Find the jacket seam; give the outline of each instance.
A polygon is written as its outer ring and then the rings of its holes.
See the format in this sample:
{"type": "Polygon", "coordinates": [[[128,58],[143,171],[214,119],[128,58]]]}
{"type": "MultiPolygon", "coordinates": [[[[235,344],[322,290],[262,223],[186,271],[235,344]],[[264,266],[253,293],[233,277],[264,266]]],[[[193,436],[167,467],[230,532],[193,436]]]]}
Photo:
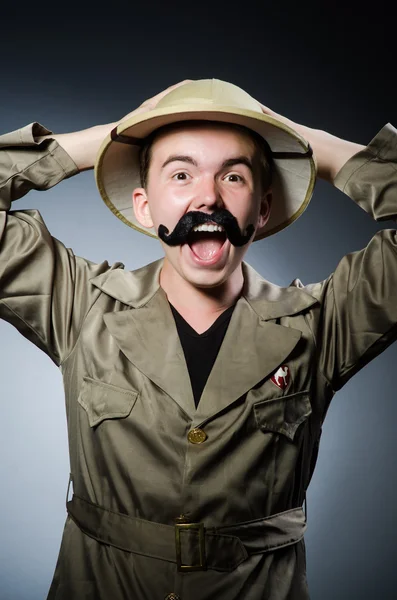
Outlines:
{"type": "Polygon", "coordinates": [[[55,149],[59,146],[58,144],[54,150],[50,150],[45,154],[26,166],[21,170],[11,174],[7,179],[0,183],[0,188],[5,185],[9,182],[16,176],[25,173],[29,169],[41,161],[49,156],[53,158],[64,174],[67,175],[67,173],[60,162],[57,159],[54,154],[55,149]]]}
{"type": "MultiPolygon", "coordinates": [[[[339,381],[343,384],[336,390],[332,389],[334,393],[335,393],[344,386],[346,382],[346,378],[350,379],[349,373],[353,371],[353,374],[355,374],[355,369],[360,363],[358,361],[347,368],[341,372],[339,376],[339,381]]],[[[363,359],[379,341],[388,336],[391,331],[396,327],[396,324],[392,324],[389,328],[378,337],[373,343],[368,346],[364,352],[360,355],[360,359],[363,359]]],[[[367,362],[362,365],[366,367],[367,362]]],[[[359,367],[360,371],[362,367],[359,367]]]]}
{"type": "MultiPolygon", "coordinates": [[[[100,295],[100,293],[89,308],[82,322],[78,332],[76,340],[71,349],[62,361],[61,358],[56,352],[51,352],[52,356],[56,357],[56,361],[59,368],[61,368],[65,362],[71,355],[75,349],[79,341],[84,324],[87,317],[94,305],[97,301],[100,295]]],[[[5,300],[0,300],[0,304],[5,305],[9,311],[13,314],[33,332],[42,343],[45,348],[49,348],[47,343],[31,324],[26,321],[13,309],[9,305],[5,300]]],[[[50,296],[50,294],[41,294],[41,296],[50,296]]]]}
{"type": "Polygon", "coordinates": [[[356,173],[362,169],[370,163],[375,159],[377,159],[381,162],[385,164],[389,164],[397,172],[397,167],[389,160],[391,159],[383,158],[380,154],[381,152],[387,144],[385,141],[385,144],[375,153],[363,163],[358,166],[352,172],[346,181],[342,191],[345,192],[346,187],[352,178],[356,173]]]}
{"type": "MultiPolygon", "coordinates": [[[[0,300],[0,305],[1,303],[7,307],[9,311],[13,314],[32,331],[34,332],[37,337],[42,343],[44,347],[48,348],[48,346],[45,341],[40,334],[36,331],[34,327],[18,314],[15,310],[10,307],[8,303],[4,300],[0,300]]],[[[60,366],[59,360],[60,358],[57,353],[56,354],[55,352],[51,354],[57,359],[58,366],[60,366]]],[[[51,294],[41,294],[41,296],[48,296],[51,294]]]]}
{"type": "Polygon", "coordinates": [[[72,347],[66,356],[62,360],[59,364],[59,367],[62,368],[62,367],[72,354],[76,348],[78,344],[84,325],[87,318],[93,307],[98,300],[101,295],[101,293],[99,293],[97,298],[94,300],[92,304],[87,311],[82,321],[77,335],[76,340],[72,347]]]}
{"type": "Polygon", "coordinates": [[[264,318],[254,307],[246,295],[242,295],[242,296],[247,303],[260,320],[261,321],[265,321],[268,320],[264,318]]]}
{"type": "MultiPolygon", "coordinates": [[[[315,334],[306,314],[303,315],[306,324],[311,334],[315,348],[316,352],[316,356],[318,356],[318,349],[319,351],[317,340],[315,334]]],[[[316,360],[316,367],[319,373],[329,387],[332,389],[332,386],[330,382],[326,376],[323,372],[319,364],[318,360],[316,360]]]]}
{"type": "MultiPolygon", "coordinates": [[[[59,145],[59,144],[52,150],[50,150],[48,154],[52,156],[52,157],[61,169],[63,172],[66,177],[68,174],[61,163],[58,159],[55,154],[55,150],[58,149],[59,145]]],[[[49,155],[44,155],[47,156],[49,155]]]]}
{"type": "MultiPolygon", "coordinates": [[[[308,328],[311,333],[313,341],[316,351],[316,355],[318,354],[319,348],[316,336],[314,331],[308,319],[308,315],[304,313],[303,316],[306,324],[308,328]]],[[[317,369],[319,373],[324,380],[333,392],[334,391],[331,383],[323,371],[318,361],[317,362],[317,369]]],[[[333,273],[328,279],[324,281],[324,284],[327,285],[327,283],[331,282],[333,278],[333,273]]],[[[334,304],[335,304],[334,287],[332,285],[333,291],[334,304]]]]}

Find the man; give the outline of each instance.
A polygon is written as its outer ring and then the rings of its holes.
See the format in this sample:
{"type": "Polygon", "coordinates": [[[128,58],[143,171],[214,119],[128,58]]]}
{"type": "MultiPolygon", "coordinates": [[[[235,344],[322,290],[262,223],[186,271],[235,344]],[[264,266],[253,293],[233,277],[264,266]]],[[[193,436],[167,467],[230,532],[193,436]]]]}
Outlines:
{"type": "Polygon", "coordinates": [[[299,282],[284,289],[265,281],[242,259],[250,243],[281,230],[300,216],[310,199],[317,173],[344,191],[377,219],[395,218],[397,145],[395,128],[387,124],[367,148],[294,123],[266,108],[236,86],[216,80],[184,81],[149,100],[122,121],[73,134],[54,135],[37,124],[1,137],[0,181],[1,217],[0,314],[53,359],[64,376],[73,493],[49,599],[243,599],[302,600],[309,598],[306,579],[303,502],[316,462],[322,424],[334,393],[395,339],[397,274],[395,231],[378,233],[363,251],[345,257],[327,280],[304,288],[299,282]],[[123,265],[94,264],[77,257],[51,236],[37,211],[9,212],[10,202],[32,189],[47,189],[64,178],[95,165],[98,188],[109,208],[127,225],[160,238],[166,257],[131,273],[123,272],[123,265]]]}

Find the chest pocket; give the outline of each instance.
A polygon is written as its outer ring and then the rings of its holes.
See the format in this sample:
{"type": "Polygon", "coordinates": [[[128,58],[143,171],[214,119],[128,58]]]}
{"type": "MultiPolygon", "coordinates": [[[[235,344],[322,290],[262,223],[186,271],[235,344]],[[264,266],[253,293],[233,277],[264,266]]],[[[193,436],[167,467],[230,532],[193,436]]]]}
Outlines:
{"type": "Polygon", "coordinates": [[[88,377],[84,377],[83,385],[78,400],[79,404],[84,408],[88,416],[90,426],[94,427],[100,424],[103,420],[124,418],[129,415],[137,399],[139,393],[134,390],[129,390],[116,386],[98,381],[88,377]]]}
{"type": "Polygon", "coordinates": [[[253,404],[255,418],[257,426],[264,431],[269,431],[282,434],[293,442],[298,427],[308,418],[312,411],[308,392],[300,392],[277,398],[262,400],[253,404]]]}

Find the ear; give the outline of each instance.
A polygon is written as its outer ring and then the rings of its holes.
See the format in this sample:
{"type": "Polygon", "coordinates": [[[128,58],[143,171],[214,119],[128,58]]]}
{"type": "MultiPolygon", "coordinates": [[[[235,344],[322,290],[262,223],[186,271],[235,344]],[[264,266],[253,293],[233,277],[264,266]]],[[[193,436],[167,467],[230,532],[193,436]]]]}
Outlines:
{"type": "Polygon", "coordinates": [[[149,205],[145,189],[143,188],[135,188],[132,195],[133,207],[136,218],[138,220],[139,224],[146,228],[150,228],[153,227],[153,223],[150,212],[149,205]]]}
{"type": "Polygon", "coordinates": [[[258,218],[258,230],[265,226],[268,221],[270,217],[271,208],[272,200],[272,191],[270,188],[266,193],[261,200],[260,212],[258,218]]]}

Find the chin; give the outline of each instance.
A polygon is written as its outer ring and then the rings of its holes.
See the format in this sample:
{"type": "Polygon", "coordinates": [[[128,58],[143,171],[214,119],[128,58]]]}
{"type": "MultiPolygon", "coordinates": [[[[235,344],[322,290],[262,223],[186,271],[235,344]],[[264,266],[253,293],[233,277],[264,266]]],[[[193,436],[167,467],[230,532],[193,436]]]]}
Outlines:
{"type": "Polygon", "coordinates": [[[197,288],[202,289],[207,289],[216,288],[223,284],[224,280],[222,278],[221,280],[213,281],[212,282],[196,281],[188,280],[190,284],[197,288]]]}
{"type": "Polygon", "coordinates": [[[189,273],[185,271],[182,271],[181,275],[185,280],[196,288],[205,289],[215,288],[220,286],[225,283],[231,274],[228,269],[227,272],[224,267],[221,271],[202,270],[202,271],[197,270],[193,273],[189,273]]]}

